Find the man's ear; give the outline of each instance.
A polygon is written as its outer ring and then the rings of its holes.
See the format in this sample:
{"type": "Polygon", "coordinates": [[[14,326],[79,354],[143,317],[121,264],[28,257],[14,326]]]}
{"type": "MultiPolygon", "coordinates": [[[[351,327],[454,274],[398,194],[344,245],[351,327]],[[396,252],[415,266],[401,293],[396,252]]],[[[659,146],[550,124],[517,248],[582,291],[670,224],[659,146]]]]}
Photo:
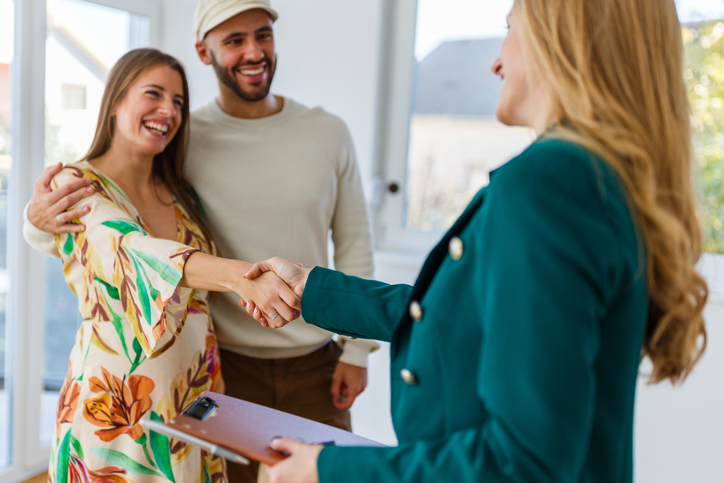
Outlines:
{"type": "Polygon", "coordinates": [[[205,41],[197,41],[195,44],[196,50],[199,57],[202,62],[207,65],[211,65],[212,63],[211,56],[205,41]]]}

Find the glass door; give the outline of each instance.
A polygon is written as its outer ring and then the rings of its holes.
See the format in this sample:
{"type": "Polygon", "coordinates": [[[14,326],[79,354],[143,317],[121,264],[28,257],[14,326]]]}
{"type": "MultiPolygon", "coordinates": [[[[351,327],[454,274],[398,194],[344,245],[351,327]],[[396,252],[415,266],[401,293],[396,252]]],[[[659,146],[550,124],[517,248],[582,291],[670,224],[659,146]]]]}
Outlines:
{"type": "Polygon", "coordinates": [[[10,285],[7,267],[7,232],[8,174],[12,164],[11,151],[11,139],[12,121],[11,72],[13,65],[15,23],[14,0],[0,0],[0,469],[4,468],[9,465],[10,457],[9,453],[11,428],[10,408],[12,399],[10,392],[10,385],[5,383],[9,380],[8,372],[11,366],[6,359],[6,344],[8,329],[6,322],[6,306],[7,296],[10,285]]]}
{"type": "MultiPolygon", "coordinates": [[[[93,137],[107,74],[117,59],[130,49],[148,45],[149,33],[149,19],[145,16],[81,0],[47,0],[47,31],[45,73],[45,166],[59,162],[66,163],[80,161],[89,148],[93,137]]],[[[52,439],[59,399],[68,365],[68,357],[75,342],[76,332],[81,322],[77,299],[65,283],[60,260],[45,257],[44,310],[45,341],[40,434],[41,442],[47,444],[52,439]]],[[[72,395],[61,394],[63,399],[72,395]]]]}

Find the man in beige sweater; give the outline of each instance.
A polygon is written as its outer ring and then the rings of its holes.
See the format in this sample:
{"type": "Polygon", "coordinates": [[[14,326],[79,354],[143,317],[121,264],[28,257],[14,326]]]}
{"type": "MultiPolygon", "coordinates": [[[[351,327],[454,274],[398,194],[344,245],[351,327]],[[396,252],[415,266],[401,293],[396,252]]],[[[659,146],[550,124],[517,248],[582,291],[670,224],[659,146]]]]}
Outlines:
{"type": "MultiPolygon", "coordinates": [[[[333,236],[335,269],[366,278],[372,276],[372,251],[369,225],[357,162],[348,130],[343,121],[319,108],[310,109],[288,99],[269,93],[277,61],[272,25],[278,16],[266,0],[201,0],[194,15],[194,32],[199,59],[215,69],[219,86],[218,98],[192,113],[189,152],[184,174],[200,196],[212,232],[223,256],[252,262],[278,255],[311,266],[327,266],[329,235],[333,236]]],[[[351,430],[348,409],[367,385],[366,355],[378,346],[373,342],[340,337],[335,343],[331,333],[298,320],[280,332],[263,328],[240,307],[234,294],[219,294],[212,306],[227,394],[351,430]]],[[[62,213],[82,196],[82,190],[63,198],[64,193],[51,192],[46,184],[58,169],[50,169],[40,178],[28,209],[24,231],[27,242],[44,252],[57,254],[52,234],[77,228],[62,223],[82,216],[81,207],[62,213]]],[[[230,482],[256,482],[256,467],[229,466],[230,482]]]]}

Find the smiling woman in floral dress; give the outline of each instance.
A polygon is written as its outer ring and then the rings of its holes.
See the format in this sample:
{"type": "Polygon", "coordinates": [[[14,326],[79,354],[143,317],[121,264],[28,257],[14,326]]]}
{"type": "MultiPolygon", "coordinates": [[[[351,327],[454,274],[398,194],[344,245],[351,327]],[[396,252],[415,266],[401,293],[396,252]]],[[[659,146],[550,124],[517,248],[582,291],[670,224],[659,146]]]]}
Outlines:
{"type": "Polygon", "coordinates": [[[226,482],[224,460],[145,429],[138,423],[143,417],[167,422],[205,390],[222,391],[217,345],[205,295],[194,289],[235,292],[247,300],[270,300],[262,310],[289,320],[297,315],[281,298],[293,303],[294,294],[263,296],[286,286],[274,276],[257,285],[241,278],[249,263],[213,257],[214,246],[193,191],[181,177],[188,129],[188,87],[182,66],[173,58],[154,49],[137,49],[123,56],[110,72],[103,99],[94,141],[84,160],[68,165],[53,178],[52,188],[71,191],[84,182],[89,186],[87,198],[57,219],[60,224],[79,216],[87,230],[56,235],[55,241],[62,259],[66,281],[79,299],[83,320],[70,356],[68,373],[61,391],[49,475],[50,482],[226,482]]]}

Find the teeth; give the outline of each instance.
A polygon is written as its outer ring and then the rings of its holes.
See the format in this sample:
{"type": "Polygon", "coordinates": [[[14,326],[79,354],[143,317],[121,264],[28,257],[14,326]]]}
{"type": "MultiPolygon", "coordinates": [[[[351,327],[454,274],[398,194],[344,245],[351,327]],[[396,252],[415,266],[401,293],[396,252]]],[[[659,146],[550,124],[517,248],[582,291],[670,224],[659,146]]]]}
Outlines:
{"type": "Polygon", "coordinates": [[[168,130],[168,126],[165,125],[152,122],[145,122],[143,125],[148,128],[156,131],[162,134],[166,134],[168,130]]]}
{"type": "Polygon", "coordinates": [[[261,74],[264,70],[264,69],[265,68],[261,67],[253,70],[243,70],[241,71],[243,75],[254,76],[261,74]]]}

